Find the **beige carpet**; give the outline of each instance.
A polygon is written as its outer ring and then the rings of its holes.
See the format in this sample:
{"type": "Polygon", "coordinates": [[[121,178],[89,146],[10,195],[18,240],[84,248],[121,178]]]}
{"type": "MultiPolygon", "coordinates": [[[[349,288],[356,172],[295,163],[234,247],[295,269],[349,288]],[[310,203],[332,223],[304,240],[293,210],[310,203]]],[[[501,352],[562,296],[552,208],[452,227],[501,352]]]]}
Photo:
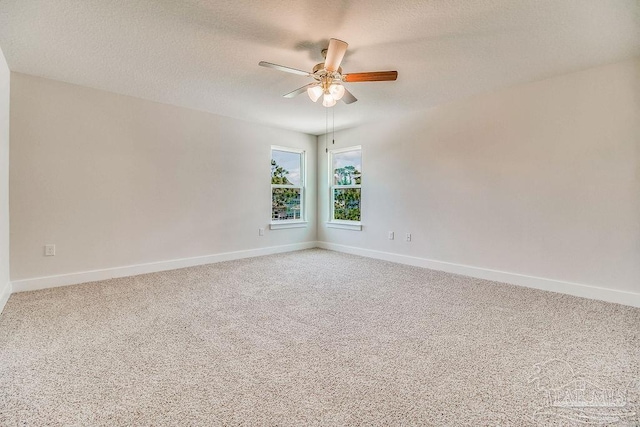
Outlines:
{"type": "Polygon", "coordinates": [[[640,425],[638,387],[640,372],[640,309],[523,288],[321,250],[311,250],[13,295],[0,317],[0,426],[261,425],[298,426],[306,425],[551,426],[586,425],[640,425]]]}

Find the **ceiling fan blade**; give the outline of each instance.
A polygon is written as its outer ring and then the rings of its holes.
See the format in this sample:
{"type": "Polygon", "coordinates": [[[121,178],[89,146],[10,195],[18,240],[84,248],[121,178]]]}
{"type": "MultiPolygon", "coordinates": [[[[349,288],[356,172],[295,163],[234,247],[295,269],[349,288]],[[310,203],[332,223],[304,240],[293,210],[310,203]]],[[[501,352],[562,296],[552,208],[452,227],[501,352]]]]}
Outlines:
{"type": "Polygon", "coordinates": [[[317,85],[319,83],[311,83],[309,84],[304,86],[284,95],[283,96],[283,97],[288,98],[292,98],[302,93],[307,91],[308,88],[312,87],[317,85]]]}
{"type": "Polygon", "coordinates": [[[346,42],[336,39],[330,39],[328,50],[326,54],[325,63],[325,69],[330,72],[338,70],[341,62],[345,54],[348,45],[346,42]]]}
{"type": "Polygon", "coordinates": [[[263,61],[262,60],[259,64],[259,65],[264,67],[271,68],[282,71],[294,74],[296,74],[304,76],[308,76],[311,74],[308,72],[304,71],[271,63],[263,61]]]}
{"type": "Polygon", "coordinates": [[[344,103],[349,104],[350,104],[357,101],[357,97],[356,99],[355,96],[345,88],[344,94],[342,98],[341,99],[344,103]]]}
{"type": "Polygon", "coordinates": [[[353,73],[345,74],[342,79],[346,82],[363,82],[386,81],[394,81],[397,79],[398,73],[397,71],[382,71],[378,72],[373,72],[353,73]]]}

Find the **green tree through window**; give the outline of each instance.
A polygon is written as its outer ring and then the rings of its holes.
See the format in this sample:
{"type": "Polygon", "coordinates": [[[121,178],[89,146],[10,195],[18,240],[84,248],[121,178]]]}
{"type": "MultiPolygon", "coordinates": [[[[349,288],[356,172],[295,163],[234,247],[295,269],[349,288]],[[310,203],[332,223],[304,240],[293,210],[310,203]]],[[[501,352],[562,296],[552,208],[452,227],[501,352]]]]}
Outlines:
{"type": "Polygon", "coordinates": [[[291,185],[291,182],[287,179],[286,175],[290,172],[280,166],[276,162],[273,158],[271,161],[271,184],[291,185]]]}
{"type": "Polygon", "coordinates": [[[271,170],[272,202],[272,221],[301,220],[303,213],[303,170],[302,165],[303,153],[290,151],[272,149],[271,170]],[[286,168],[283,164],[287,164],[286,168]]]}
{"type": "Polygon", "coordinates": [[[350,221],[359,222],[361,219],[361,150],[358,146],[348,149],[338,150],[331,152],[330,160],[332,165],[331,170],[333,173],[331,191],[332,215],[332,220],[343,221],[350,221]]]}

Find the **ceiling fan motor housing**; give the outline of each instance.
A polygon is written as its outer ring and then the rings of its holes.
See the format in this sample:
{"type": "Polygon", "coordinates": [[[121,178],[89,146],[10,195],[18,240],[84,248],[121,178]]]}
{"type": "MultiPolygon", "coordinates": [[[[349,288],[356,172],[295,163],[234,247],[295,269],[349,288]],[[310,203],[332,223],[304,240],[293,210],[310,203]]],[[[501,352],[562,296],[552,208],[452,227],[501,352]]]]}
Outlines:
{"type": "Polygon", "coordinates": [[[324,63],[319,63],[314,66],[312,73],[313,78],[319,82],[324,92],[327,93],[331,84],[336,83],[341,83],[343,80],[342,72],[342,68],[340,67],[335,71],[331,72],[326,70],[324,63]]]}
{"type": "Polygon", "coordinates": [[[320,76],[323,74],[336,74],[340,76],[341,78],[342,71],[342,67],[338,67],[338,69],[334,72],[330,72],[325,69],[325,63],[320,63],[315,65],[311,74],[320,76]]]}

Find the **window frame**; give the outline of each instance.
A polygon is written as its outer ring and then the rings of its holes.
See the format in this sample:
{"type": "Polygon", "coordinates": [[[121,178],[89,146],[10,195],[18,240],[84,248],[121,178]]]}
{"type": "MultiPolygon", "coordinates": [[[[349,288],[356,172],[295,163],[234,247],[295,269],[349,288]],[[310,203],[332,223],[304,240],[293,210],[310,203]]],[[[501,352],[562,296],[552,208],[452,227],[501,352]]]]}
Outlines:
{"type": "MultiPolygon", "coordinates": [[[[362,158],[362,146],[360,145],[330,150],[329,150],[327,162],[328,167],[329,189],[329,220],[326,227],[333,228],[361,231],[362,229],[362,217],[363,213],[362,206],[362,184],[340,185],[336,185],[334,182],[334,176],[333,159],[335,154],[353,151],[360,151],[361,163],[361,169],[364,169],[362,158]],[[348,189],[351,188],[356,188],[360,189],[360,221],[350,220],[341,220],[335,219],[335,189],[348,189]]],[[[360,170],[360,180],[362,183],[363,170],[360,170]]]]}
{"type": "Polygon", "coordinates": [[[300,189],[300,218],[298,219],[273,220],[273,210],[272,212],[270,222],[270,229],[275,229],[298,228],[307,226],[306,213],[306,187],[307,179],[306,175],[307,167],[307,158],[305,149],[272,145],[270,151],[270,159],[273,160],[273,151],[280,151],[298,154],[300,155],[300,185],[271,184],[271,199],[273,202],[273,189],[277,188],[300,189]]]}

